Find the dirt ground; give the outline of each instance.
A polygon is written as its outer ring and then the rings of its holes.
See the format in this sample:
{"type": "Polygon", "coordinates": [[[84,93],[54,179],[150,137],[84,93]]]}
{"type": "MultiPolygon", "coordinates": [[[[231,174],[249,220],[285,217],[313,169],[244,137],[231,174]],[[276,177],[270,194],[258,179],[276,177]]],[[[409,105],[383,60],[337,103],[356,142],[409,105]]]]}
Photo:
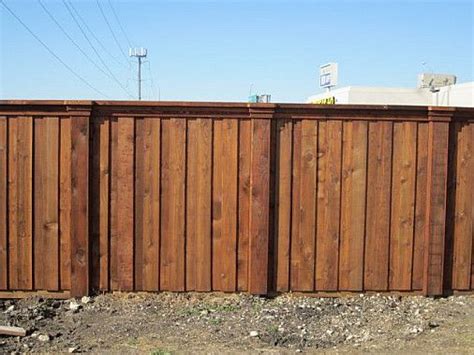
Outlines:
{"type": "Polygon", "coordinates": [[[290,294],[267,299],[243,294],[111,294],[77,300],[58,301],[36,298],[13,301],[0,301],[0,325],[12,325],[24,327],[28,334],[23,338],[0,336],[0,353],[46,352],[80,352],[139,353],[160,354],[190,352],[218,353],[223,352],[329,352],[361,352],[474,353],[474,296],[454,296],[446,298],[403,297],[374,295],[362,295],[344,298],[319,298],[298,296],[290,294]]]}

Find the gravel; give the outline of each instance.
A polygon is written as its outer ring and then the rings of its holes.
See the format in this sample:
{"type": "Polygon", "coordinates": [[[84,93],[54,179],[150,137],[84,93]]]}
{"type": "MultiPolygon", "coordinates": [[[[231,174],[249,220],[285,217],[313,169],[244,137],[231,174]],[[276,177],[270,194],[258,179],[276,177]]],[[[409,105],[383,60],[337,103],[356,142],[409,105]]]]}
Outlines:
{"type": "Polygon", "coordinates": [[[369,350],[426,349],[427,343],[441,351],[450,348],[465,351],[474,351],[474,296],[454,296],[436,299],[414,296],[406,297],[379,295],[363,295],[341,298],[323,298],[305,297],[288,294],[272,298],[265,298],[242,294],[214,294],[177,293],[139,294],[111,294],[72,300],[49,300],[34,298],[15,301],[9,300],[0,301],[0,325],[21,326],[27,330],[27,337],[0,337],[0,352],[5,353],[53,351],[61,352],[114,351],[164,353],[171,351],[207,351],[234,350],[273,351],[286,350],[296,352],[338,350],[369,350]]]}

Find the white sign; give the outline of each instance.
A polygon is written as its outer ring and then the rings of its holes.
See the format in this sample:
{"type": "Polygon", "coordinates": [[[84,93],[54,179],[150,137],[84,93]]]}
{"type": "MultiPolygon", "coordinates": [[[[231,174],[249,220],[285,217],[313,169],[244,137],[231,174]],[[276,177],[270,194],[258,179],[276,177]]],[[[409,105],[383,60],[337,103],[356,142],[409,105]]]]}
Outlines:
{"type": "Polygon", "coordinates": [[[338,64],[336,63],[330,63],[320,66],[320,72],[319,83],[320,87],[326,87],[326,88],[335,86],[337,85],[338,73],[338,64]]]}

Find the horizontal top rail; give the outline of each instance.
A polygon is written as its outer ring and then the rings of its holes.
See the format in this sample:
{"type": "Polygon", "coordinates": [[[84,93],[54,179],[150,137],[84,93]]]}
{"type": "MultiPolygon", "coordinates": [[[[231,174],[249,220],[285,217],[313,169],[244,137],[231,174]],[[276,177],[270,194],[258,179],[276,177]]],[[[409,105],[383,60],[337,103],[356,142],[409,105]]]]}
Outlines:
{"type": "Polygon", "coordinates": [[[309,119],[324,120],[329,119],[344,120],[437,121],[449,122],[454,120],[469,121],[474,121],[474,108],[423,106],[367,105],[327,105],[305,104],[282,104],[215,102],[185,102],[163,101],[101,101],[79,100],[0,100],[0,115],[19,116],[82,116],[92,114],[93,117],[104,116],[121,116],[191,118],[213,118],[217,119],[227,117],[247,119],[252,118],[309,119]]]}

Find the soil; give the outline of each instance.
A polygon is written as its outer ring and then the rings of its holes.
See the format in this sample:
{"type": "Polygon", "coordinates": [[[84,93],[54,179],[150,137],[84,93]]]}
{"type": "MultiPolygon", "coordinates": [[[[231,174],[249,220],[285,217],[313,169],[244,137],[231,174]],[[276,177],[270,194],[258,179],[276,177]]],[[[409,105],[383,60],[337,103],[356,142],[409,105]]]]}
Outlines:
{"type": "Polygon", "coordinates": [[[466,295],[435,299],[415,296],[400,297],[396,296],[372,295],[338,298],[322,298],[306,297],[288,294],[272,298],[265,298],[242,294],[218,294],[176,293],[146,294],[110,294],[79,300],[49,300],[38,298],[0,301],[0,325],[13,325],[27,329],[27,337],[0,336],[0,353],[41,352],[116,352],[162,354],[178,352],[201,352],[212,353],[245,351],[250,352],[326,352],[330,351],[347,352],[378,352],[474,353],[474,295],[466,295]]]}

